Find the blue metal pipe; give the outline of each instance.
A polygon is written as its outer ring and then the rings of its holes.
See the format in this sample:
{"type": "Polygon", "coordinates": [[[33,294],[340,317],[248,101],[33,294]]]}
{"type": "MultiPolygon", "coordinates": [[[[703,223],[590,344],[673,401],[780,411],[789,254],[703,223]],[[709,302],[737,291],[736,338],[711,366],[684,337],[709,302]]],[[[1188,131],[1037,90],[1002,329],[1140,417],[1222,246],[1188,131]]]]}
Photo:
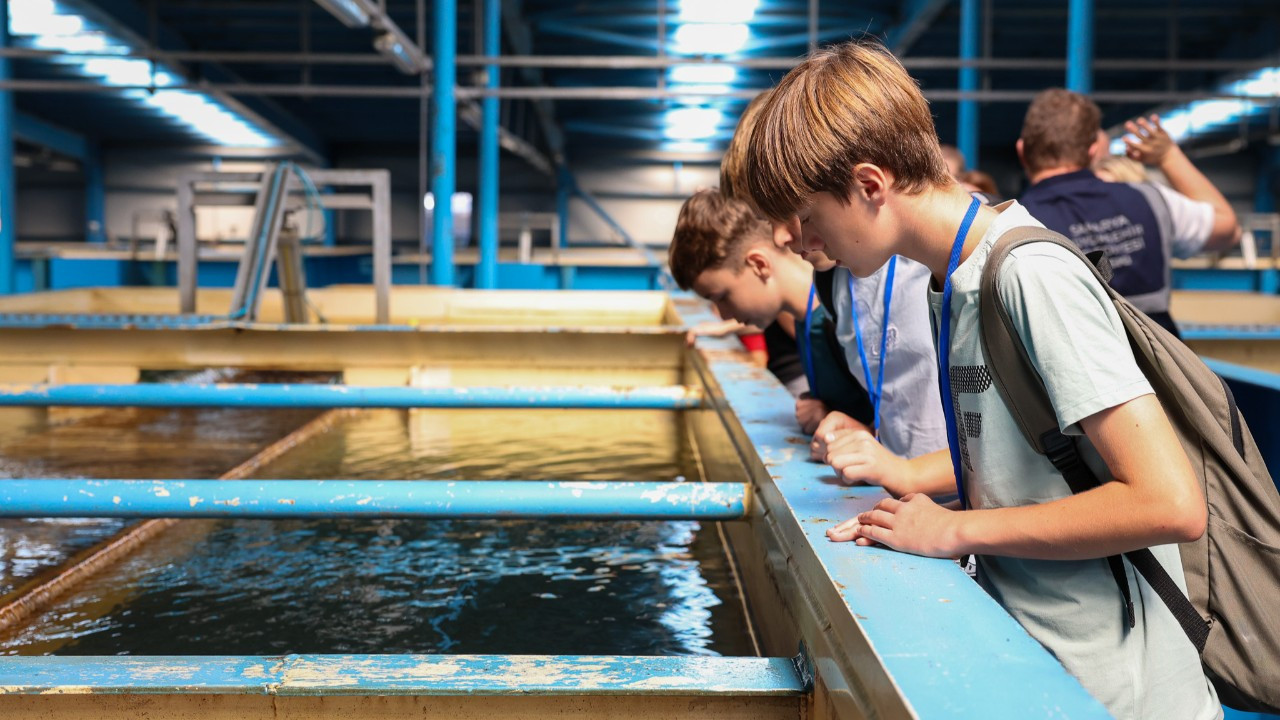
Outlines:
{"type": "Polygon", "coordinates": [[[452,199],[455,189],[456,157],[456,100],[455,95],[456,67],[456,0],[436,0],[434,4],[434,85],[433,89],[434,115],[432,150],[433,237],[431,279],[434,285],[453,286],[455,281],[452,199]]]}
{"type": "MultiPolygon", "coordinates": [[[[485,97],[482,101],[482,123],[480,135],[480,159],[478,211],[479,247],[479,264],[477,268],[475,286],[484,289],[497,288],[499,185],[499,169],[500,163],[498,138],[500,106],[498,97],[485,97]]],[[[499,0],[484,0],[483,16],[484,28],[484,53],[493,58],[501,53],[500,36],[501,9],[499,0]]],[[[500,68],[496,65],[485,65],[486,87],[496,90],[499,86],[500,68]]]]}
{"type": "MultiPolygon", "coordinates": [[[[979,109],[977,99],[963,99],[958,102],[957,115],[957,146],[966,159],[969,167],[979,167],[979,109]]],[[[974,60],[978,58],[981,35],[980,20],[980,0],[961,0],[960,17],[960,60],[974,60]]],[[[959,90],[973,92],[979,90],[979,70],[972,66],[962,66],[959,71],[958,84],[959,90]]]]}
{"type": "Polygon", "coordinates": [[[0,385],[0,406],[185,407],[266,408],[439,408],[682,409],[698,408],[702,405],[702,395],[697,389],[681,386],[598,387],[454,387],[450,388],[394,387],[288,384],[144,384],[127,385],[0,385]]]}
{"type": "MultiPolygon", "coordinates": [[[[15,122],[15,114],[12,90],[0,90],[0,294],[9,294],[14,291],[15,277],[15,252],[17,231],[15,194],[16,190],[13,137],[15,122]]],[[[9,32],[9,0],[0,0],[0,48],[8,48],[11,44],[9,32]]],[[[0,82],[12,80],[11,61],[7,58],[0,57],[0,82]]]]}
{"type": "Polygon", "coordinates": [[[403,695],[428,696],[540,695],[544,696],[627,695],[667,695],[739,697],[798,696],[808,691],[791,658],[691,656],[536,656],[409,654],[242,656],[0,656],[0,684],[9,694],[152,695],[233,694],[243,696],[403,695]]]}
{"type": "Polygon", "coordinates": [[[146,480],[21,478],[0,480],[0,517],[233,518],[303,518],[368,517],[393,518],[555,518],[635,520],[729,520],[745,518],[748,503],[747,486],[739,483],[583,482],[552,481],[336,480],[146,480]]]}
{"type": "Polygon", "coordinates": [[[1068,54],[1066,88],[1075,92],[1086,94],[1091,93],[1093,85],[1092,70],[1094,38],[1094,0],[1069,0],[1068,54]]]}

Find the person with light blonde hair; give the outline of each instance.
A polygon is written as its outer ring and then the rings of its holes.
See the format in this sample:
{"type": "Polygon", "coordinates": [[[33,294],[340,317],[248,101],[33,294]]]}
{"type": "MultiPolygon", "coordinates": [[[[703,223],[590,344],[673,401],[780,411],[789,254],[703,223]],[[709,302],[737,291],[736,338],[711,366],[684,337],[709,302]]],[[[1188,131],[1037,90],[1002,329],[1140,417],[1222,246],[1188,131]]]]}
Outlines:
{"type": "Polygon", "coordinates": [[[938,335],[938,362],[948,428],[951,474],[931,480],[950,483],[960,502],[944,507],[922,492],[887,499],[828,531],[828,538],[940,558],[977,556],[977,581],[1118,718],[1207,720],[1223,712],[1193,644],[1150,586],[1125,563],[1137,615],[1125,616],[1118,586],[1105,558],[1146,547],[1179,584],[1184,577],[1177,544],[1201,538],[1207,522],[1205,496],[1166,415],[1135,359],[1107,290],[1074,253],[1054,243],[1033,242],[1014,248],[996,271],[995,286],[1018,339],[1043,381],[1063,433],[1072,437],[1102,484],[1074,495],[1053,463],[1030,447],[988,369],[978,312],[983,272],[995,242],[1012,229],[1044,227],[1017,202],[985,207],[952,179],[942,158],[928,102],[896,58],[879,43],[861,40],[817,51],[783,78],[760,110],[746,155],[746,189],[763,214],[778,222],[798,216],[803,250],[823,250],[860,277],[873,273],[895,254],[921,262],[931,271],[930,302],[938,335]]]}
{"type": "Polygon", "coordinates": [[[1125,156],[1106,154],[1097,158],[1091,165],[1091,169],[1098,178],[1106,182],[1136,183],[1147,182],[1149,179],[1143,165],[1125,156]]]}

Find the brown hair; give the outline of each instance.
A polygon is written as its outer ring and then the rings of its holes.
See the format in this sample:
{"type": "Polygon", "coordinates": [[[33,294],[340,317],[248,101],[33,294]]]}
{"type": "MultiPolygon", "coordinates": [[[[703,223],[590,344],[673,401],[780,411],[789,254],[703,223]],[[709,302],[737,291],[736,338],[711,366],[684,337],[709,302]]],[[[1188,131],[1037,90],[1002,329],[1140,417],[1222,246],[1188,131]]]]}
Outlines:
{"type": "Polygon", "coordinates": [[[743,112],[721,162],[720,177],[720,192],[728,198],[743,198],[745,190],[746,156],[748,143],[760,111],[770,95],[770,90],[766,90],[752,99],[743,112]]]}
{"type": "Polygon", "coordinates": [[[783,221],[796,213],[811,193],[826,191],[845,203],[853,190],[855,165],[871,162],[893,173],[895,188],[906,193],[918,193],[931,186],[944,186],[953,182],[942,157],[927,100],[896,58],[879,42],[864,39],[813,52],[806,61],[787,74],[766,100],[748,143],[745,186],[756,206],[769,218],[783,221]]]}
{"type": "Polygon", "coordinates": [[[699,191],[685,201],[681,209],[668,254],[669,265],[673,277],[681,289],[688,290],[703,272],[732,264],[743,255],[753,240],[769,240],[769,227],[744,200],[728,197],[716,189],[699,191]]]}
{"type": "Polygon", "coordinates": [[[1096,140],[1100,126],[1101,112],[1097,105],[1083,95],[1060,88],[1050,88],[1039,93],[1028,108],[1024,121],[1021,137],[1023,143],[1022,160],[1029,174],[1052,168],[1071,166],[1082,169],[1090,166],[1089,151],[1096,140]]]}

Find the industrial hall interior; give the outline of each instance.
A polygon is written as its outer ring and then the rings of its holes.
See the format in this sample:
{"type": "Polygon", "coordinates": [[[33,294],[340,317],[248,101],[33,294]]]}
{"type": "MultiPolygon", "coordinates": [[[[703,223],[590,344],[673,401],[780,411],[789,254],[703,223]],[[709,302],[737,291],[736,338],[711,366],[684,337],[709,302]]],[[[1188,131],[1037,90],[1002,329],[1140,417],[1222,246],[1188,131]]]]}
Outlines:
{"type": "Polygon", "coordinates": [[[1264,0],[0,0],[0,719],[755,720],[1280,720],[1280,2],[1264,0]]]}

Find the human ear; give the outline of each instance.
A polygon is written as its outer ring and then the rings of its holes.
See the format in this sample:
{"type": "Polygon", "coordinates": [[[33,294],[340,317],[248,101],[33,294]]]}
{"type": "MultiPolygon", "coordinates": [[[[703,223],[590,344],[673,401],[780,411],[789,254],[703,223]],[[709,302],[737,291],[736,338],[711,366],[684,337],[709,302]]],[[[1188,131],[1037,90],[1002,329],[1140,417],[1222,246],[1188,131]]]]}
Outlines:
{"type": "Polygon", "coordinates": [[[868,202],[878,205],[884,203],[888,191],[892,184],[891,178],[884,169],[876,165],[868,163],[862,163],[855,166],[854,171],[853,196],[868,202]]]}
{"type": "Polygon", "coordinates": [[[1024,140],[1020,137],[1016,142],[1015,147],[1020,163],[1025,169],[1026,163],[1024,153],[1024,140]]]}
{"type": "Polygon", "coordinates": [[[744,263],[747,269],[760,279],[766,279],[770,277],[772,273],[772,268],[770,258],[758,247],[748,250],[744,258],[744,263]]]}

